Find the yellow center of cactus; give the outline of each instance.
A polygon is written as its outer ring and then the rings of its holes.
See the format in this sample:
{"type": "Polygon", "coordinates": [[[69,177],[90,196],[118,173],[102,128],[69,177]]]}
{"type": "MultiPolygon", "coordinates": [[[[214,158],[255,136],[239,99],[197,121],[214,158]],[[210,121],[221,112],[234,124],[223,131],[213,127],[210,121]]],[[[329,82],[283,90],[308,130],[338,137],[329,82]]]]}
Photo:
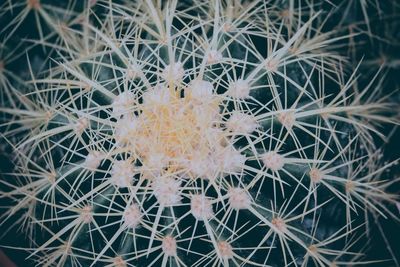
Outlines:
{"type": "Polygon", "coordinates": [[[159,175],[165,171],[182,172],[193,178],[202,177],[208,179],[214,178],[228,169],[228,172],[237,169],[236,165],[243,163],[245,157],[239,154],[235,157],[231,155],[232,149],[226,136],[230,133],[222,127],[222,114],[220,114],[220,97],[212,92],[212,84],[204,81],[198,81],[192,85],[188,85],[183,97],[179,91],[172,87],[156,87],[146,92],[143,97],[143,103],[137,105],[137,114],[125,113],[120,120],[120,124],[116,130],[117,143],[121,144],[140,160],[148,174],[159,175]],[[230,161],[225,157],[234,159],[230,161]]]}
{"type": "Polygon", "coordinates": [[[154,149],[159,149],[159,152],[171,159],[183,158],[190,158],[193,154],[193,150],[201,151],[205,151],[209,150],[209,145],[204,138],[210,131],[213,126],[213,121],[218,115],[218,106],[213,103],[201,104],[199,105],[194,103],[195,101],[189,97],[181,98],[173,97],[170,102],[164,105],[159,105],[151,106],[143,105],[142,114],[139,116],[147,123],[144,123],[145,127],[138,132],[143,141],[143,147],[139,152],[146,158],[149,152],[154,149]]]}

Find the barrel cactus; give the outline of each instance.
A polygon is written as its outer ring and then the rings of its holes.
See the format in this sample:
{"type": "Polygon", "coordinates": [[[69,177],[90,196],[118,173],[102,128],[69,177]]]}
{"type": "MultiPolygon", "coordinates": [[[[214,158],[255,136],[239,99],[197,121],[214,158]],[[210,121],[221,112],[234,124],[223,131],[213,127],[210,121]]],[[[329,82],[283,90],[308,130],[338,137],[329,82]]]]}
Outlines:
{"type": "Polygon", "coordinates": [[[32,27],[38,38],[26,39],[23,54],[26,79],[7,71],[7,61],[1,65],[2,137],[14,165],[1,177],[2,221],[22,231],[28,241],[18,249],[29,251],[28,259],[38,266],[341,266],[360,264],[397,263],[396,252],[388,245],[390,258],[372,257],[367,252],[372,239],[370,231],[383,218],[398,222],[395,206],[398,196],[392,188],[399,181],[390,170],[398,160],[382,160],[383,146],[391,126],[398,122],[398,107],[383,94],[383,79],[379,70],[365,78],[360,71],[363,60],[354,65],[348,55],[352,50],[349,40],[370,32],[370,25],[364,33],[344,31],[345,21],[341,20],[336,27],[325,26],[336,20],[327,10],[339,8],[328,3],[314,4],[297,1],[150,1],[88,1],[81,6],[75,1],[60,4],[36,0],[3,3],[4,14],[14,12],[2,35],[4,55],[22,57],[7,46],[31,12],[36,19],[32,27]],[[46,56],[38,60],[37,53],[46,56]]]}

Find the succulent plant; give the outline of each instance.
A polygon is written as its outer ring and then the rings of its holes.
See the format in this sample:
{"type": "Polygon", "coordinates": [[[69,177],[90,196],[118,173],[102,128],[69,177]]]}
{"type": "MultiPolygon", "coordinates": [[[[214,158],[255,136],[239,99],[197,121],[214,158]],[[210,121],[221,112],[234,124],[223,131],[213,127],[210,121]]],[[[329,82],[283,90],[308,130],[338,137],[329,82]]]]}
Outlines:
{"type": "MultiPolygon", "coordinates": [[[[10,53],[0,70],[2,113],[2,137],[12,152],[13,166],[1,177],[4,224],[12,220],[30,241],[23,247],[37,266],[337,266],[372,264],[388,259],[364,254],[371,239],[370,230],[382,218],[398,222],[395,205],[399,195],[391,189],[400,180],[389,170],[399,161],[382,159],[383,144],[394,124],[398,124],[398,106],[383,94],[383,78],[379,70],[365,78],[360,71],[362,60],[355,67],[346,55],[350,46],[348,41],[361,33],[342,31],[344,21],[333,18],[328,11],[338,8],[294,1],[98,1],[57,3],[30,0],[20,2],[8,1],[2,6],[3,14],[16,13],[2,33],[5,53],[28,14],[33,13],[38,38],[26,40],[26,77],[6,71],[7,61],[20,57],[19,52],[10,53]],[[340,21],[332,27],[327,20],[340,21]]],[[[397,264],[396,254],[390,246],[391,263],[397,264]]],[[[370,34],[370,20],[365,24],[370,34]]]]}

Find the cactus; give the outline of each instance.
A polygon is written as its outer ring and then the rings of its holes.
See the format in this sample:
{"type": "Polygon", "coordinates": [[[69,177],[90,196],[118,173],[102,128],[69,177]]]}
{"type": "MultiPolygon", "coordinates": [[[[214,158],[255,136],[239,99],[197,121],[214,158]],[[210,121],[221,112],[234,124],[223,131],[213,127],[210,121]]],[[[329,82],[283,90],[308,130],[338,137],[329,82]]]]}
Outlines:
{"type": "MultiPolygon", "coordinates": [[[[370,257],[364,244],[372,241],[371,230],[383,217],[395,223],[399,219],[395,209],[398,197],[392,188],[399,181],[390,170],[398,163],[397,159],[383,160],[384,142],[388,142],[387,134],[398,121],[397,106],[382,94],[384,79],[379,70],[364,78],[361,72],[363,60],[354,65],[346,55],[352,48],[347,42],[361,33],[355,32],[344,33],[345,19],[332,28],[326,20],[333,20],[328,11],[339,7],[305,4],[295,1],[150,1],[89,1],[81,6],[75,1],[50,5],[44,1],[29,0],[21,2],[7,1],[2,7],[4,13],[17,12],[2,33],[4,51],[30,13],[35,17],[35,38],[29,39],[22,52],[26,54],[25,76],[20,77],[6,70],[7,62],[0,64],[2,137],[12,154],[13,166],[1,177],[2,191],[3,224],[12,221],[26,236],[27,244],[20,248],[29,252],[28,259],[38,266],[337,266],[376,264],[388,258],[370,257]]],[[[397,264],[396,254],[389,245],[390,262],[397,264]]],[[[6,59],[20,58],[18,47],[6,59]]],[[[369,19],[366,24],[368,39],[372,34],[369,19]]],[[[343,10],[331,14],[349,13],[350,4],[343,10]]]]}

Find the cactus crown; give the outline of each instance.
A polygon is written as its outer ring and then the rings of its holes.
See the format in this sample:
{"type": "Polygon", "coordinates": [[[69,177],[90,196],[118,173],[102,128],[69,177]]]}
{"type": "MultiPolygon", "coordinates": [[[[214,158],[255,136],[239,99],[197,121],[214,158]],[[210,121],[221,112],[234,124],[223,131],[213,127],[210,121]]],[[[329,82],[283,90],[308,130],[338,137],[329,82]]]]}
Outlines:
{"type": "Polygon", "coordinates": [[[19,221],[31,241],[30,257],[40,266],[328,266],[368,263],[361,251],[353,250],[353,245],[366,237],[361,234],[367,228],[362,213],[375,218],[395,216],[386,204],[396,202],[396,196],[386,189],[396,181],[384,179],[384,171],[398,162],[381,163],[380,139],[384,134],[382,125],[396,122],[392,112],[392,105],[379,95],[380,78],[377,74],[363,89],[357,86],[357,68],[353,72],[340,50],[343,40],[357,34],[344,35],[337,29],[325,31],[322,11],[316,13],[314,5],[286,6],[278,1],[189,1],[190,5],[185,1],[90,1],[81,12],[68,11],[64,23],[57,23],[44,2],[26,1],[26,9],[38,15],[52,32],[35,42],[54,60],[37,75],[28,62],[32,80],[11,86],[3,102],[4,135],[15,152],[15,167],[10,175],[15,181],[1,181],[7,189],[0,195],[14,202],[2,218],[21,213],[19,221]]]}

